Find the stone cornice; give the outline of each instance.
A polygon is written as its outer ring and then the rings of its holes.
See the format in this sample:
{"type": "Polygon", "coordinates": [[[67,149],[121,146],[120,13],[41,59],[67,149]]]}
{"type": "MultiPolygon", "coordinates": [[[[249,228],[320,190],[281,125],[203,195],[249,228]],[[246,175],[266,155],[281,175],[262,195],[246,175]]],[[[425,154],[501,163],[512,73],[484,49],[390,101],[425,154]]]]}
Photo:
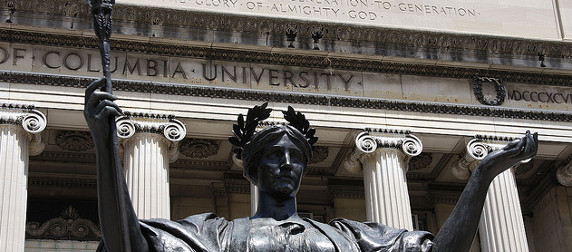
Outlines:
{"type": "MultiPolygon", "coordinates": [[[[120,26],[124,25],[135,29],[132,24],[136,24],[151,36],[164,30],[183,29],[179,34],[171,36],[189,36],[187,31],[206,30],[224,32],[237,32],[256,35],[267,34],[282,41],[286,48],[286,30],[290,27],[298,27],[296,40],[312,45],[312,32],[318,28],[325,31],[321,40],[332,42],[341,41],[380,44],[391,47],[408,48],[425,48],[433,50],[456,51],[462,50],[475,51],[482,51],[494,54],[506,54],[536,56],[540,54],[559,58],[572,56],[572,43],[552,41],[528,40],[517,38],[468,34],[459,34],[401,29],[338,24],[274,18],[233,15],[218,13],[132,6],[116,4],[114,14],[114,22],[120,26]]],[[[48,17],[64,21],[54,23],[66,28],[90,30],[88,6],[84,1],[54,0],[49,2],[38,0],[16,1],[0,0],[3,17],[7,20],[29,19],[33,15],[48,17]]]]}
{"type": "MultiPolygon", "coordinates": [[[[440,103],[405,101],[391,100],[376,98],[353,97],[330,95],[321,95],[302,93],[274,92],[255,90],[236,90],[225,88],[159,83],[115,80],[114,85],[114,90],[132,92],[153,93],[215,98],[258,101],[279,102],[295,104],[305,104],[344,107],[363,108],[398,111],[475,116],[515,119],[554,121],[568,122],[572,121],[572,113],[564,112],[549,112],[538,110],[531,110],[488,106],[448,104],[440,103]]],[[[0,72],[0,81],[14,83],[83,88],[96,79],[91,78],[11,72],[0,72]]]]}
{"type": "MultiPolygon", "coordinates": [[[[113,50],[197,58],[215,60],[246,62],[306,67],[312,67],[345,70],[390,73],[454,78],[473,79],[477,76],[485,76],[492,78],[501,79],[505,82],[527,83],[564,86],[572,86],[572,74],[561,74],[566,71],[542,68],[528,67],[515,68],[510,66],[496,65],[492,68],[489,64],[471,65],[463,65],[462,61],[451,65],[441,65],[440,61],[436,60],[409,59],[397,57],[385,58],[381,55],[375,56],[365,56],[356,54],[319,52],[296,49],[282,49],[264,48],[240,45],[227,45],[223,44],[188,42],[183,45],[180,41],[158,40],[147,38],[139,41],[114,37],[111,42],[113,50]]],[[[27,30],[22,30],[6,27],[0,27],[0,41],[15,43],[34,44],[52,46],[58,46],[92,48],[97,48],[97,38],[79,32],[57,33],[46,33],[41,31],[27,30]]]]}

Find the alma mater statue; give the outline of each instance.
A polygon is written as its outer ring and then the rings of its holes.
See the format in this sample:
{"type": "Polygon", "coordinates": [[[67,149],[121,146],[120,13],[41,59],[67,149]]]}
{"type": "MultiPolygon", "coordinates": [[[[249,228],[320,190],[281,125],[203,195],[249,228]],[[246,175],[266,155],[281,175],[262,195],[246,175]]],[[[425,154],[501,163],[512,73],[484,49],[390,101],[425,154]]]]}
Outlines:
{"type": "Polygon", "coordinates": [[[99,214],[103,238],[99,251],[131,251],[135,252],[158,251],[380,251],[468,251],[476,232],[489,184],[499,174],[519,162],[534,156],[537,150],[537,134],[526,133],[524,137],[509,144],[501,150],[489,154],[476,169],[469,180],[453,212],[438,234],[434,236],[427,232],[396,229],[376,223],[362,223],[344,219],[335,219],[327,225],[297,216],[296,195],[312,154],[312,146],[317,139],[304,116],[291,108],[283,114],[290,125],[277,125],[255,132],[257,124],[268,117],[270,113],[265,104],[250,109],[245,120],[241,114],[233,129],[234,135],[229,140],[239,148],[234,152],[243,160],[244,176],[260,189],[259,208],[254,216],[229,221],[212,214],[195,215],[179,221],[161,219],[138,220],[130,201],[118,154],[118,143],[113,130],[114,118],[123,112],[113,101],[117,98],[110,93],[97,90],[108,81],[104,78],[91,84],[86,91],[84,115],[95,141],[97,159],[99,214]]]}

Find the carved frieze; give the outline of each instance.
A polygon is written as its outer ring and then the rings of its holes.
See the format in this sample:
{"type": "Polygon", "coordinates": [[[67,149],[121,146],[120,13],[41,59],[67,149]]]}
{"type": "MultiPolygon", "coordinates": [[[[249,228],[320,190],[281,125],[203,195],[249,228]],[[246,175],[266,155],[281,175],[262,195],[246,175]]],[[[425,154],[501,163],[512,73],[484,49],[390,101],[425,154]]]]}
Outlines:
{"type": "Polygon", "coordinates": [[[192,158],[199,159],[203,159],[217,154],[219,147],[219,142],[217,141],[206,139],[187,138],[182,141],[179,148],[181,153],[186,156],[192,158]]]}
{"type": "Polygon", "coordinates": [[[81,152],[92,149],[95,145],[92,137],[89,132],[71,131],[61,131],[56,134],[55,141],[56,145],[62,149],[75,152],[81,152]]]}
{"type": "Polygon", "coordinates": [[[96,241],[101,240],[102,234],[98,227],[92,222],[90,220],[82,219],[77,211],[71,206],[70,206],[62,212],[60,217],[51,219],[43,223],[35,222],[30,222],[26,223],[26,239],[41,239],[64,240],[96,241]]]}
{"type": "Polygon", "coordinates": [[[364,187],[362,186],[340,185],[333,185],[329,187],[329,189],[330,197],[337,198],[365,198],[364,187]]]}
{"type": "Polygon", "coordinates": [[[41,186],[43,187],[48,186],[52,186],[70,188],[84,187],[89,188],[96,188],[97,183],[95,179],[89,180],[91,179],[68,178],[64,178],[42,177],[30,177],[27,183],[31,186],[41,186]]]}
{"type": "MultiPolygon", "coordinates": [[[[445,51],[482,51],[494,54],[505,54],[524,55],[536,57],[540,54],[559,58],[572,56],[572,46],[567,43],[554,41],[528,40],[517,38],[437,32],[426,32],[419,30],[413,30],[364,26],[346,25],[338,23],[322,23],[303,20],[297,20],[274,17],[256,17],[244,15],[232,15],[210,12],[192,12],[163,8],[155,8],[151,13],[148,7],[118,4],[115,8],[114,18],[117,28],[135,23],[146,29],[132,31],[152,36],[154,32],[167,28],[176,27],[183,31],[170,35],[175,37],[188,35],[189,28],[206,31],[211,30],[229,32],[237,31],[248,34],[257,34],[264,35],[275,32],[279,34],[285,34],[286,24],[300,26],[299,37],[310,38],[313,31],[310,27],[319,25],[329,32],[323,34],[323,39],[329,41],[336,41],[342,39],[346,41],[357,41],[363,43],[394,45],[406,48],[435,48],[445,51]]],[[[56,18],[60,17],[69,21],[60,23],[65,28],[71,28],[67,24],[76,22],[78,27],[86,30],[91,27],[81,22],[86,22],[89,13],[85,2],[79,1],[51,1],[49,5],[44,1],[35,0],[21,1],[1,0],[6,20],[13,20],[12,16],[30,12],[56,18]]]]}
{"type": "Polygon", "coordinates": [[[425,152],[411,158],[409,162],[409,171],[414,171],[423,169],[428,167],[431,163],[433,159],[432,155],[431,153],[427,153],[425,152]]]}
{"type": "Polygon", "coordinates": [[[323,161],[328,157],[329,153],[328,147],[322,146],[315,146],[313,150],[313,154],[312,158],[309,162],[309,164],[319,163],[323,161]]]}

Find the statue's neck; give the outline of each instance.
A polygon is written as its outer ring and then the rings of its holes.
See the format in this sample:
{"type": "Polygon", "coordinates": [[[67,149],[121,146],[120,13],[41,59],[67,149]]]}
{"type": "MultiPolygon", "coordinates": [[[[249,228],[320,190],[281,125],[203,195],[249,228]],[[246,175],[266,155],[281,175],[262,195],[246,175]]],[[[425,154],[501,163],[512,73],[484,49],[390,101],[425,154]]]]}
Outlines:
{"type": "Polygon", "coordinates": [[[250,218],[252,219],[259,218],[272,218],[276,220],[284,220],[294,216],[297,217],[297,213],[296,200],[295,196],[288,197],[284,198],[279,198],[275,197],[263,192],[260,192],[258,202],[258,208],[256,214],[250,218]]]}

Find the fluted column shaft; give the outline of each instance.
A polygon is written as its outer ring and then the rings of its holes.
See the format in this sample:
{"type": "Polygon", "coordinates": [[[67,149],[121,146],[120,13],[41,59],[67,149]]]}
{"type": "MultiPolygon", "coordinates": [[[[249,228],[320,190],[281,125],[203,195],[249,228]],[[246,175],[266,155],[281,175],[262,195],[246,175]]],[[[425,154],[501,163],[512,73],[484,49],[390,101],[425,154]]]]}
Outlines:
{"type": "Polygon", "coordinates": [[[511,251],[518,252],[529,251],[518,194],[514,173],[513,169],[509,169],[496,177],[490,185],[481,218],[479,228],[480,232],[481,248],[483,252],[494,252],[511,251]]]}
{"type": "Polygon", "coordinates": [[[157,218],[170,218],[169,168],[168,147],[168,142],[165,137],[158,134],[148,133],[137,133],[123,143],[124,149],[124,162],[127,184],[135,211],[140,219],[157,218]]]}
{"type": "Polygon", "coordinates": [[[134,208],[137,215],[140,219],[161,218],[170,219],[169,165],[170,162],[174,162],[178,157],[178,142],[186,136],[186,128],[181,122],[176,120],[171,116],[134,114],[126,113],[126,116],[117,118],[118,135],[122,141],[124,156],[124,166],[126,181],[134,208]]]}
{"type": "Polygon", "coordinates": [[[411,230],[413,229],[411,214],[411,209],[407,186],[406,173],[406,169],[404,161],[404,155],[400,150],[388,148],[380,148],[370,154],[364,155],[361,159],[363,169],[366,205],[366,214],[368,221],[378,222],[393,227],[411,230]]]}
{"type": "Polygon", "coordinates": [[[24,251],[27,199],[27,183],[29,156],[38,154],[44,149],[39,134],[46,127],[46,121],[44,115],[38,111],[21,107],[11,107],[8,109],[4,104],[0,109],[0,252],[24,251]]]}
{"type": "Polygon", "coordinates": [[[351,172],[356,172],[363,171],[366,206],[366,215],[368,221],[376,222],[397,228],[412,230],[413,228],[410,203],[407,185],[406,174],[408,167],[408,158],[419,155],[422,151],[423,146],[420,140],[407,132],[382,130],[367,130],[356,137],[356,149],[353,154],[348,157],[344,164],[345,168],[351,172]]]}
{"type": "MultiPolygon", "coordinates": [[[[488,190],[479,225],[479,232],[481,244],[481,250],[484,252],[499,252],[506,251],[525,252],[529,251],[515,178],[514,169],[512,168],[498,175],[492,182],[488,190]]],[[[467,143],[466,151],[466,155],[461,158],[457,166],[453,167],[453,174],[460,179],[468,179],[471,173],[486,156],[491,152],[502,148],[512,140],[508,138],[501,140],[497,138],[479,136],[467,143]]]]}
{"type": "Polygon", "coordinates": [[[0,198],[0,251],[4,252],[15,251],[23,251],[24,247],[27,194],[27,175],[28,177],[29,143],[27,133],[17,126],[7,126],[1,125],[0,130],[0,198]]]}

